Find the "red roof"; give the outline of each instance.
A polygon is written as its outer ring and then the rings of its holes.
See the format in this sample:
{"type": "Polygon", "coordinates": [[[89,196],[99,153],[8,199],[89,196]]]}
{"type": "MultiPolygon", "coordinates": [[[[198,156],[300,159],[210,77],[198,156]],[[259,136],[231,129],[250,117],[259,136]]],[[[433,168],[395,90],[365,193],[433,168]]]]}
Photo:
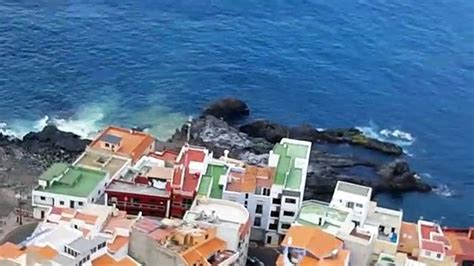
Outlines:
{"type": "Polygon", "coordinates": [[[444,245],[441,243],[428,240],[423,240],[422,243],[422,249],[423,249],[439,253],[444,253],[444,245]]]}
{"type": "Polygon", "coordinates": [[[152,157],[162,160],[172,162],[176,161],[177,157],[178,157],[178,153],[172,150],[164,150],[162,153],[158,152],[153,152],[149,154],[152,157]]]}
{"type": "Polygon", "coordinates": [[[197,186],[199,179],[199,173],[193,174],[189,172],[189,166],[191,162],[204,162],[206,154],[203,150],[199,150],[191,148],[183,148],[186,149],[183,155],[178,163],[184,168],[180,167],[176,168],[173,178],[173,185],[178,186],[180,185],[182,180],[183,174],[184,169],[184,178],[183,185],[180,189],[187,192],[191,192],[195,190],[197,186]]]}
{"type": "Polygon", "coordinates": [[[435,233],[439,233],[439,232],[435,226],[430,226],[423,224],[421,226],[421,235],[423,239],[431,239],[430,235],[433,231],[435,233]]]}

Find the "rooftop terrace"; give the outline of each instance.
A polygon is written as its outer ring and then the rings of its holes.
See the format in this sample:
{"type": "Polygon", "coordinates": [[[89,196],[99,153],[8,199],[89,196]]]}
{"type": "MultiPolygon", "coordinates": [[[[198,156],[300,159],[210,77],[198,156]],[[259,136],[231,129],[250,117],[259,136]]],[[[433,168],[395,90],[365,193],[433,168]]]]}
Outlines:
{"type": "Polygon", "coordinates": [[[345,223],[349,215],[349,213],[329,206],[328,203],[314,200],[304,201],[296,219],[296,222],[303,225],[309,225],[319,227],[326,231],[330,231],[331,233],[336,234],[339,230],[341,226],[345,223]]]}
{"type": "Polygon", "coordinates": [[[298,163],[297,159],[301,159],[305,160],[307,155],[308,149],[309,147],[301,144],[297,144],[291,143],[286,142],[286,143],[276,143],[273,149],[273,153],[279,155],[279,160],[277,165],[275,179],[274,183],[280,185],[284,185],[286,189],[291,189],[295,190],[299,189],[301,184],[302,178],[302,171],[301,167],[297,167],[299,163],[298,163]]]}
{"type": "Polygon", "coordinates": [[[227,181],[226,190],[229,191],[237,192],[256,193],[256,189],[264,187],[270,189],[273,182],[273,169],[266,167],[259,167],[247,165],[245,168],[234,168],[230,169],[229,174],[227,181]]]}
{"type": "Polygon", "coordinates": [[[189,211],[185,214],[184,220],[189,221],[202,221],[213,224],[222,224],[237,225],[246,224],[249,219],[249,214],[247,210],[240,204],[224,200],[207,198],[197,198],[189,211]]]}
{"type": "MultiPolygon", "coordinates": [[[[53,181],[47,187],[39,186],[35,189],[37,191],[68,195],[80,197],[85,197],[89,196],[92,191],[97,187],[99,183],[105,179],[106,173],[100,171],[88,169],[83,167],[75,166],[68,166],[62,174],[58,181],[53,181]]],[[[63,164],[59,166],[55,166],[56,164],[51,167],[64,169],[63,164]]],[[[59,172],[55,169],[55,175],[59,172]]]]}
{"type": "Polygon", "coordinates": [[[213,198],[221,199],[223,192],[223,185],[219,183],[221,176],[227,173],[228,168],[226,166],[222,165],[213,164],[209,164],[207,168],[206,172],[201,178],[200,184],[198,190],[198,194],[202,196],[207,196],[213,198]]]}
{"type": "Polygon", "coordinates": [[[346,182],[339,181],[336,186],[335,191],[342,191],[348,193],[354,194],[365,197],[370,197],[371,193],[371,188],[360,185],[355,184],[346,182]]]}
{"type": "Polygon", "coordinates": [[[102,171],[110,173],[111,176],[115,176],[119,170],[127,164],[128,160],[116,157],[110,155],[100,154],[88,151],[77,161],[76,165],[79,165],[87,167],[92,167],[98,170],[102,170],[102,171]]]}
{"type": "Polygon", "coordinates": [[[141,195],[158,196],[165,197],[169,197],[170,193],[170,191],[163,189],[155,188],[155,187],[142,184],[137,184],[115,180],[110,183],[111,184],[107,187],[106,191],[113,192],[111,191],[117,192],[121,192],[141,195]]]}

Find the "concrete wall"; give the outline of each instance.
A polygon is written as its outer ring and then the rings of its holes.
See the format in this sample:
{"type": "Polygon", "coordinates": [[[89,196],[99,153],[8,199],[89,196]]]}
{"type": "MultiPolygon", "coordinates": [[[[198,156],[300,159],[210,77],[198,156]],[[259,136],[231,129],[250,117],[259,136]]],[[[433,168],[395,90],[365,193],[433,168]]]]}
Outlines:
{"type": "Polygon", "coordinates": [[[130,236],[129,249],[129,255],[144,266],[164,265],[175,266],[185,266],[185,262],[176,254],[157,246],[156,242],[147,236],[147,234],[135,229],[133,229],[130,236]]]}
{"type": "Polygon", "coordinates": [[[351,251],[349,265],[353,266],[368,265],[372,262],[372,256],[374,245],[373,239],[369,244],[364,244],[359,241],[353,240],[353,237],[340,237],[344,242],[344,248],[351,251]]]}

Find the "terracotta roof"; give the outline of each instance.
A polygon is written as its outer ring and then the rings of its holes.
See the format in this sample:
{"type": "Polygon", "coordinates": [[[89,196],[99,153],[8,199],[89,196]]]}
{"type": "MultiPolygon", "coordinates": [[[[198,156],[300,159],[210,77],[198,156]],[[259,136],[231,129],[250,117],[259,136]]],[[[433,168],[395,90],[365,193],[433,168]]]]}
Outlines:
{"type": "Polygon", "coordinates": [[[200,245],[193,248],[191,248],[182,253],[183,258],[191,265],[197,261],[205,260],[213,254],[214,254],[225,249],[227,245],[226,246],[226,242],[218,238],[213,238],[209,240],[204,242],[200,245]]]}
{"type": "Polygon", "coordinates": [[[421,224],[421,235],[423,239],[431,239],[431,233],[439,233],[437,229],[438,228],[434,226],[424,225],[426,224],[421,224]]]}
{"type": "Polygon", "coordinates": [[[125,154],[131,157],[133,161],[137,160],[143,155],[144,155],[148,148],[154,143],[155,139],[150,135],[143,132],[137,131],[130,132],[130,129],[126,129],[117,127],[107,127],[88,147],[97,148],[101,148],[100,143],[103,136],[107,135],[119,137],[121,138],[121,144],[120,148],[116,153],[125,154]]]}
{"type": "Polygon", "coordinates": [[[257,187],[266,187],[270,188],[272,184],[273,174],[273,170],[267,167],[260,167],[248,165],[244,168],[244,172],[238,171],[235,169],[230,171],[230,176],[231,178],[227,185],[227,190],[230,191],[254,193],[257,187]]]}
{"type": "Polygon", "coordinates": [[[45,259],[53,259],[58,253],[56,250],[51,247],[47,245],[48,246],[42,247],[34,246],[30,246],[27,248],[27,252],[32,252],[39,255],[40,256],[45,259]]]}
{"type": "Polygon", "coordinates": [[[104,227],[103,231],[114,232],[116,228],[119,228],[128,229],[135,223],[135,219],[129,219],[125,216],[122,216],[119,211],[119,215],[111,217],[108,221],[106,225],[104,227]]]}
{"type": "Polygon", "coordinates": [[[75,215],[75,217],[73,218],[84,221],[86,223],[93,225],[95,224],[98,218],[98,216],[86,214],[79,212],[75,215]]]}
{"type": "Polygon", "coordinates": [[[164,150],[162,153],[158,152],[152,152],[148,155],[157,159],[158,159],[170,162],[172,162],[176,161],[177,158],[179,153],[172,150],[164,150]]]}
{"type": "Polygon", "coordinates": [[[105,254],[92,261],[92,265],[95,266],[108,266],[112,265],[121,266],[132,266],[139,265],[133,261],[130,257],[126,257],[123,259],[118,261],[114,259],[114,258],[107,254],[105,254]]]}
{"type": "Polygon", "coordinates": [[[191,249],[182,255],[184,259],[188,264],[188,265],[192,265],[196,262],[202,260],[202,257],[196,249],[191,249]]]}
{"type": "Polygon", "coordinates": [[[20,250],[20,246],[18,246],[12,243],[8,242],[0,246],[0,258],[15,259],[24,254],[24,251],[20,250]]]}
{"type": "Polygon", "coordinates": [[[114,240],[114,242],[110,243],[107,244],[108,249],[111,253],[115,253],[122,249],[124,246],[128,245],[129,241],[129,238],[124,236],[116,236],[114,240]]]}
{"type": "Polygon", "coordinates": [[[449,241],[451,245],[453,253],[457,256],[468,256],[474,259],[474,239],[470,239],[468,238],[469,230],[467,229],[449,229],[444,231],[444,233],[446,237],[449,241]]]}
{"type": "Polygon", "coordinates": [[[315,227],[303,226],[292,226],[288,231],[285,238],[281,244],[282,246],[295,247],[307,250],[309,252],[318,258],[322,258],[326,256],[331,253],[334,249],[338,249],[342,248],[343,242],[339,239],[330,234],[325,232],[320,229],[315,227]]]}
{"type": "Polygon", "coordinates": [[[421,244],[421,248],[427,250],[439,253],[444,253],[444,245],[441,243],[433,241],[427,240],[422,240],[421,244]]]}
{"type": "Polygon", "coordinates": [[[398,251],[405,253],[412,254],[414,249],[420,248],[419,247],[418,232],[417,225],[413,223],[403,222],[402,221],[400,232],[398,251]]]}

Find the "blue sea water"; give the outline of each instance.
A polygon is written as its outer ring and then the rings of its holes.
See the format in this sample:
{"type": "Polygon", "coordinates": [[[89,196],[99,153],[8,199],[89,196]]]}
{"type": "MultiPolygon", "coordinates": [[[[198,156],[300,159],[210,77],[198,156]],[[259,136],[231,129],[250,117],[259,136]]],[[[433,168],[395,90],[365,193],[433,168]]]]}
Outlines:
{"type": "Polygon", "coordinates": [[[61,128],[86,136],[108,123],[149,127],[159,137],[167,137],[190,115],[197,114],[203,105],[222,96],[236,96],[248,102],[255,118],[266,118],[288,124],[311,123],[320,128],[358,126],[369,135],[403,144],[411,164],[428,182],[441,186],[432,194],[409,193],[403,196],[382,195],[378,197],[382,206],[404,209],[405,218],[412,220],[422,216],[428,219],[442,219],[444,224],[455,226],[474,225],[474,1],[357,0],[351,1],[294,0],[188,1],[181,0],[137,1],[79,0],[75,1],[39,0],[0,0],[0,128],[3,133],[22,135],[31,130],[40,130],[48,120],[53,121],[61,128]]]}

